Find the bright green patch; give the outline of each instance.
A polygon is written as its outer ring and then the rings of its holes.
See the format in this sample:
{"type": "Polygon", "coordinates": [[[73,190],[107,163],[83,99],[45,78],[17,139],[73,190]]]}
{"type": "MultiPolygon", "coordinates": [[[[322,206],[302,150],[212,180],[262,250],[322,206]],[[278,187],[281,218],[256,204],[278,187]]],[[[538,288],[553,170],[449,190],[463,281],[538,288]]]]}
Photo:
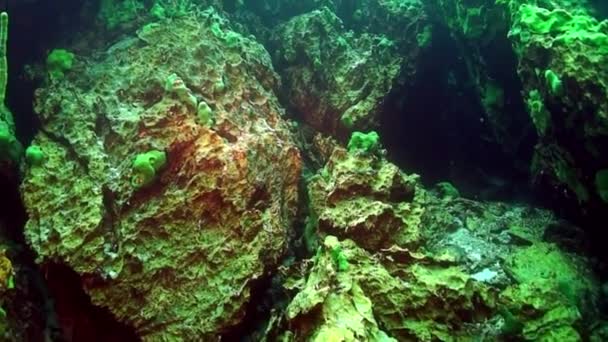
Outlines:
{"type": "Polygon", "coordinates": [[[555,96],[558,96],[563,94],[563,84],[560,78],[556,73],[549,69],[545,71],[544,76],[551,94],[555,96]]]}
{"type": "Polygon", "coordinates": [[[64,73],[72,69],[75,58],[74,54],[64,49],[54,49],[47,57],[46,63],[47,67],[47,71],[52,79],[59,79],[64,77],[64,73]]]}
{"type": "Polygon", "coordinates": [[[43,164],[45,157],[43,152],[40,146],[35,145],[31,145],[26,149],[25,154],[25,158],[28,164],[32,166],[39,166],[43,164]]]}
{"type": "Polygon", "coordinates": [[[166,153],[161,151],[153,150],[144,153],[138,154],[135,158],[132,165],[133,173],[131,184],[136,188],[140,188],[149,185],[156,177],[161,168],[166,164],[166,153]]]}
{"type": "Polygon", "coordinates": [[[376,131],[372,131],[368,133],[357,132],[353,132],[347,146],[349,152],[361,152],[369,154],[377,153],[380,149],[380,145],[379,136],[376,131]]]}

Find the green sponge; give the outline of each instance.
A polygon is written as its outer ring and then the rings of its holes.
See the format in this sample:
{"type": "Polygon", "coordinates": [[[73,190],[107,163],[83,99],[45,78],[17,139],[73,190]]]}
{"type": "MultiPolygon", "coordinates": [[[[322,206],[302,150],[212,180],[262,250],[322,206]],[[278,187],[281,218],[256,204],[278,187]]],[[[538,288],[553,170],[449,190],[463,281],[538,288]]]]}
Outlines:
{"type": "Polygon", "coordinates": [[[59,79],[64,77],[64,73],[72,69],[75,57],[74,54],[64,49],[54,49],[48,56],[46,61],[47,67],[49,74],[52,79],[59,79]]]}
{"type": "Polygon", "coordinates": [[[377,132],[373,131],[366,133],[356,131],[352,133],[352,134],[347,147],[349,152],[356,152],[358,151],[366,153],[373,154],[379,152],[380,148],[379,136],[377,132]]]}
{"type": "Polygon", "coordinates": [[[25,158],[28,164],[32,166],[39,166],[43,164],[45,157],[43,152],[40,146],[35,145],[31,145],[26,149],[25,154],[25,158]]]}
{"type": "Polygon", "coordinates": [[[166,152],[156,150],[152,150],[147,152],[136,155],[132,165],[133,174],[131,184],[136,188],[140,188],[149,185],[156,177],[161,168],[166,164],[166,152]]]}

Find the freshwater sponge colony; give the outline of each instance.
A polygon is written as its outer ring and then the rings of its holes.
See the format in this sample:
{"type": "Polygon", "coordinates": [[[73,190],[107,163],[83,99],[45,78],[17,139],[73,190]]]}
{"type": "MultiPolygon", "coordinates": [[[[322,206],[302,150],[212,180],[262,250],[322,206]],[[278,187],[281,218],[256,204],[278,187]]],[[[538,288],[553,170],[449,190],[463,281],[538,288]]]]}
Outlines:
{"type": "MultiPolygon", "coordinates": [[[[6,49],[7,15],[0,15],[0,163],[21,164],[20,194],[28,217],[23,234],[44,273],[59,265],[71,271],[88,300],[143,341],[514,341],[608,341],[608,323],[602,315],[608,292],[595,273],[582,231],[549,211],[524,204],[483,201],[451,179],[431,187],[392,151],[383,132],[402,122],[417,86],[431,88],[429,104],[446,89],[461,89],[455,97],[471,96],[473,105],[458,108],[464,112],[480,107],[476,123],[488,128],[482,144],[496,144],[525,169],[523,178],[554,196],[566,194],[578,208],[608,209],[608,142],[608,24],[583,0],[398,0],[170,1],[102,0],[96,14],[96,31],[45,55],[48,75],[35,93],[34,108],[40,127],[22,158],[13,118],[4,104],[7,74],[6,49]],[[448,41],[457,53],[458,74],[432,60],[448,41]],[[517,158],[527,140],[530,158],[517,158]],[[101,42],[90,43],[90,35],[99,35],[101,42]],[[506,58],[497,62],[496,50],[506,58]]],[[[9,281],[21,269],[0,252],[0,305],[11,308],[9,281]]],[[[80,328],[59,308],[51,317],[65,334],[80,328]]],[[[6,321],[18,319],[0,310],[0,330],[6,321]]],[[[450,136],[467,133],[450,126],[450,136]]],[[[413,152],[419,145],[402,147],[413,152]]]]}

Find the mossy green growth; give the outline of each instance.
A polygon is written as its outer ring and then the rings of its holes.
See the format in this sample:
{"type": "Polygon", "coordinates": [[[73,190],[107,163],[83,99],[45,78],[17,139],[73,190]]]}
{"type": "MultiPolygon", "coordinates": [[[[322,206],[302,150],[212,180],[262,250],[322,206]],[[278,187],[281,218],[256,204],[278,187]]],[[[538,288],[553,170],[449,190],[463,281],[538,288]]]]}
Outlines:
{"type": "Polygon", "coordinates": [[[535,90],[530,91],[527,98],[526,103],[529,114],[536,129],[539,136],[544,136],[549,128],[551,121],[550,114],[545,107],[541,94],[538,90],[534,89],[535,90]]]}
{"type": "Polygon", "coordinates": [[[424,27],[424,28],[421,32],[417,34],[416,39],[419,48],[424,48],[428,47],[431,43],[432,39],[432,30],[430,25],[428,25],[424,27]]]}
{"type": "Polygon", "coordinates": [[[600,54],[608,54],[608,36],[605,29],[605,24],[599,22],[594,18],[590,16],[582,14],[573,14],[563,9],[558,9],[550,10],[530,4],[524,4],[519,7],[516,20],[510,33],[511,36],[518,35],[523,42],[527,41],[531,39],[531,35],[552,35],[555,39],[555,43],[571,46],[577,42],[581,42],[593,49],[600,54]]]}
{"type": "Polygon", "coordinates": [[[379,152],[381,146],[380,145],[379,136],[377,132],[373,131],[366,133],[356,131],[352,133],[351,137],[348,143],[347,148],[349,152],[361,152],[369,154],[373,154],[379,152]]]}
{"type": "Polygon", "coordinates": [[[342,250],[341,246],[337,245],[332,248],[331,251],[332,260],[333,260],[336,267],[339,272],[347,271],[349,267],[349,264],[347,259],[342,250]]]}
{"type": "Polygon", "coordinates": [[[553,96],[559,96],[563,94],[563,84],[560,78],[556,73],[549,69],[545,71],[544,76],[547,83],[548,88],[550,92],[553,96]]]}
{"type": "Polygon", "coordinates": [[[147,152],[136,155],[132,165],[133,174],[131,184],[136,188],[140,188],[149,185],[156,177],[161,168],[166,164],[166,152],[156,150],[152,150],[147,152]]]}
{"type": "Polygon", "coordinates": [[[35,145],[31,145],[26,149],[25,154],[25,158],[27,163],[32,166],[39,166],[43,164],[45,157],[43,152],[40,146],[35,145]]]}
{"type": "Polygon", "coordinates": [[[213,125],[214,121],[214,113],[210,106],[204,101],[200,101],[198,104],[197,109],[197,123],[203,126],[207,126],[208,127],[213,125]]]}
{"type": "Polygon", "coordinates": [[[514,315],[506,308],[503,307],[498,309],[498,312],[503,319],[503,324],[501,330],[501,334],[514,337],[520,335],[525,325],[514,315]]]}
{"type": "Polygon", "coordinates": [[[347,271],[349,267],[349,263],[343,251],[339,240],[334,236],[329,235],[326,236],[323,244],[330,252],[331,257],[334,264],[338,272],[342,272],[347,271]]]}
{"type": "Polygon", "coordinates": [[[603,169],[598,171],[597,171],[595,175],[595,187],[598,195],[599,195],[603,202],[608,203],[608,169],[603,169]]]}
{"type": "Polygon", "coordinates": [[[155,18],[160,20],[168,18],[175,18],[187,15],[190,12],[194,10],[194,5],[192,0],[155,0],[154,4],[150,10],[150,15],[155,18]]]}
{"type": "Polygon", "coordinates": [[[346,113],[341,116],[340,120],[344,127],[350,130],[354,127],[354,120],[353,116],[348,114],[349,113],[346,113]]]}
{"type": "Polygon", "coordinates": [[[582,272],[583,269],[579,263],[575,260],[570,259],[569,256],[560,251],[555,245],[547,243],[536,243],[531,246],[519,250],[508,258],[507,264],[511,274],[518,283],[525,283],[534,284],[563,294],[570,302],[577,302],[577,298],[587,289],[591,287],[587,274],[582,272]]]}
{"type": "Polygon", "coordinates": [[[47,71],[52,79],[59,79],[64,77],[64,73],[72,69],[75,58],[74,54],[64,49],[54,49],[47,57],[46,63],[47,67],[47,71]]]}

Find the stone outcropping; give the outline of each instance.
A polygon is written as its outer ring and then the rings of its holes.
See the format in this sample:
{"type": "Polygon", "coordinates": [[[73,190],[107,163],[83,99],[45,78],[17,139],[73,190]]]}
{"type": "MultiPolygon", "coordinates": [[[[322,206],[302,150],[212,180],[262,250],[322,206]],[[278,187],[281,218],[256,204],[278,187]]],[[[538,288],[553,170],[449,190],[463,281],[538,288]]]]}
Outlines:
{"type": "Polygon", "coordinates": [[[29,216],[25,231],[28,242],[38,254],[40,263],[63,263],[78,273],[93,304],[109,309],[121,322],[131,325],[144,340],[153,341],[183,339],[185,335],[208,341],[243,319],[252,283],[276,266],[284,251],[291,221],[295,213],[300,164],[299,152],[293,144],[274,92],[279,82],[265,49],[257,43],[229,29],[229,23],[210,9],[198,15],[146,25],[138,31],[138,37],[125,39],[90,58],[80,58],[64,79],[52,82],[36,92],[36,108],[43,128],[33,142],[43,153],[43,162],[27,167],[21,191],[29,216]],[[133,177],[147,167],[136,156],[158,150],[147,156],[167,156],[163,164],[155,159],[147,184],[135,183],[133,177]]]}

